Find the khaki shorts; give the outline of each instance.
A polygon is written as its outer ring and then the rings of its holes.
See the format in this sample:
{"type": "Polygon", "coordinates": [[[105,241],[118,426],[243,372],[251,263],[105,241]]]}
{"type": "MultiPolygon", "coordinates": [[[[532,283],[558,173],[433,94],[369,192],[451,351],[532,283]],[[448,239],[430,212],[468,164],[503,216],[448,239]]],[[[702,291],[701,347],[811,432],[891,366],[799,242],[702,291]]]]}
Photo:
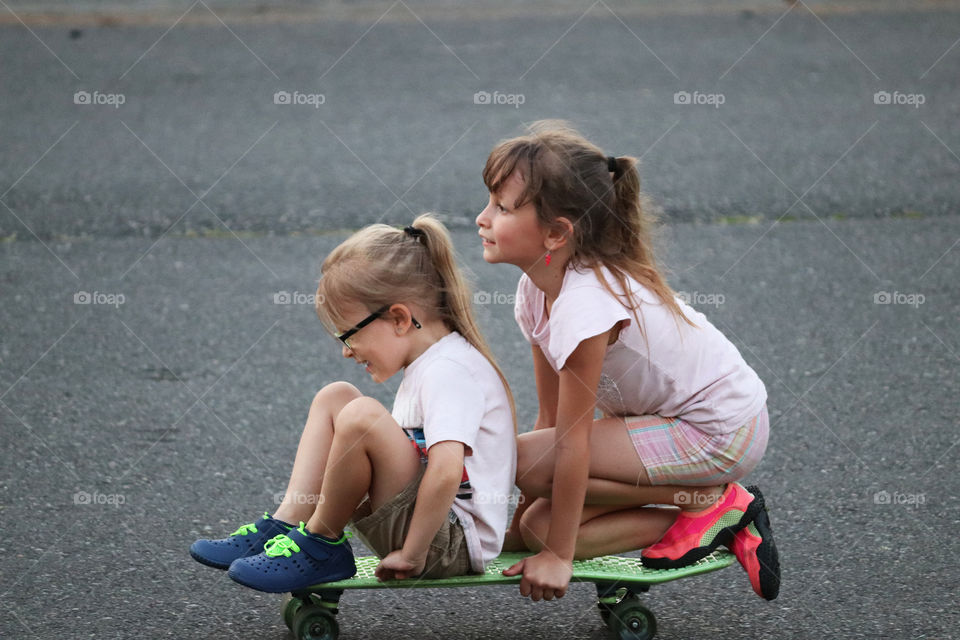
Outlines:
{"type": "MultiPolygon", "coordinates": [[[[396,550],[401,549],[405,540],[413,514],[417,495],[426,465],[422,465],[418,476],[398,494],[372,513],[369,499],[365,499],[352,516],[350,525],[359,539],[381,558],[396,550]]],[[[467,544],[463,528],[452,510],[432,541],[428,553],[424,571],[419,576],[423,578],[437,578],[464,575],[472,572],[467,544]]]]}

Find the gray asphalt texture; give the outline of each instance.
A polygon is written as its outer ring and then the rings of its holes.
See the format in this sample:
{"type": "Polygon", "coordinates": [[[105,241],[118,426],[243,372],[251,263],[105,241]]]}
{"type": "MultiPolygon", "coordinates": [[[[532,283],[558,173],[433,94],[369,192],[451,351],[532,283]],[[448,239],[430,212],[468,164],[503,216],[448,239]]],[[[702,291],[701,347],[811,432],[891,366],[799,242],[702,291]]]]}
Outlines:
{"type": "MultiPolygon", "coordinates": [[[[665,213],[661,252],[673,285],[730,337],[767,384],[773,432],[767,456],[750,477],[766,494],[785,572],[780,599],[770,604],[758,599],[739,567],[653,588],[643,601],[658,614],[661,638],[948,638],[958,636],[958,363],[960,352],[959,84],[960,7],[947,3],[888,12],[834,2],[814,16],[803,3],[673,14],[600,3],[553,14],[509,16],[499,4],[486,16],[454,20],[419,3],[361,6],[374,17],[209,24],[199,4],[179,23],[101,26],[78,15],[76,28],[5,16],[0,32],[0,494],[0,638],[288,638],[275,596],[256,593],[193,561],[186,551],[196,537],[221,537],[271,508],[283,490],[310,399],[327,382],[345,378],[388,405],[400,379],[374,386],[323,331],[309,304],[323,256],[354,229],[378,220],[405,224],[424,209],[443,213],[483,302],[477,312],[515,391],[522,428],[533,424],[536,406],[529,353],[508,304],[520,271],[484,263],[471,221],[487,199],[479,173],[491,146],[539,117],[566,117],[611,153],[642,156],[645,186],[665,213]],[[124,94],[121,107],[73,104],[80,90],[124,94]],[[321,107],[273,104],[275,91],[324,94],[321,107]],[[724,94],[720,107],[673,104],[677,91],[724,94]],[[524,95],[522,106],[473,104],[477,90],[524,95]],[[921,106],[873,104],[877,90],[925,96],[921,106]]],[[[347,593],[338,618],[345,638],[604,638],[590,585],[574,585],[562,601],[533,604],[509,588],[347,593]]]]}

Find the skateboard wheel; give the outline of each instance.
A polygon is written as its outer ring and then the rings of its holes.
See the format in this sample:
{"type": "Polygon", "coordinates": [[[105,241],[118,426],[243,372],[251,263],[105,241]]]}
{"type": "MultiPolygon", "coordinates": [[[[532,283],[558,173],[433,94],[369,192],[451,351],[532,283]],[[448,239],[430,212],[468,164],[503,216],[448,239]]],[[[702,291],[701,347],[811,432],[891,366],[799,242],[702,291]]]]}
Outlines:
{"type": "Polygon", "coordinates": [[[656,622],[654,614],[650,610],[643,606],[635,596],[629,596],[619,603],[610,607],[605,621],[613,633],[613,637],[619,640],[652,640],[656,634],[656,622]]]}
{"type": "Polygon", "coordinates": [[[293,623],[294,617],[297,612],[303,605],[303,601],[298,598],[288,594],[282,604],[281,612],[284,622],[288,629],[293,630],[293,623]]]}
{"type": "Polygon", "coordinates": [[[303,604],[293,617],[293,625],[292,629],[297,640],[337,640],[339,632],[338,624],[333,613],[324,607],[311,604],[303,604]]]}

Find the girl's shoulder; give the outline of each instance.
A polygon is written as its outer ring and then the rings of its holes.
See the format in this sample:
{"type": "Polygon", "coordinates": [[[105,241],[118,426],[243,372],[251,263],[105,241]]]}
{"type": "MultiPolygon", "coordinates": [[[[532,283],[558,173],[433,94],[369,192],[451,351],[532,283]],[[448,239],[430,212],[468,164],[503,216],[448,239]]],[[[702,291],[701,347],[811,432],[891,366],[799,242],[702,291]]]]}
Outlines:
{"type": "Polygon", "coordinates": [[[458,400],[466,410],[466,404],[485,406],[506,400],[503,384],[495,368],[485,356],[455,330],[436,343],[418,360],[414,371],[405,372],[404,382],[413,393],[423,398],[434,398],[441,397],[458,400]]]}
{"type": "MultiPolygon", "coordinates": [[[[567,267],[559,297],[572,297],[578,289],[608,290],[593,267],[579,265],[571,265],[567,267]]],[[[527,305],[532,306],[544,295],[527,274],[523,273],[518,281],[516,301],[517,306],[527,305]]],[[[619,292],[620,286],[613,272],[607,266],[601,266],[599,270],[609,287],[619,292]]],[[[635,292],[639,289],[644,290],[646,289],[627,273],[626,278],[627,286],[635,292]]]]}
{"type": "Polygon", "coordinates": [[[634,304],[646,306],[650,305],[659,307],[664,305],[658,295],[635,278],[631,274],[614,270],[604,265],[596,269],[590,266],[570,266],[565,277],[561,297],[566,293],[568,299],[576,304],[582,303],[582,298],[610,298],[622,305],[629,307],[627,291],[634,304]]]}
{"type": "MultiPolygon", "coordinates": [[[[621,301],[623,294],[623,287],[613,271],[604,265],[596,268],[590,266],[572,265],[567,269],[559,298],[578,300],[584,297],[591,298],[595,296],[610,297],[621,301]]],[[[624,279],[627,288],[636,296],[644,288],[634,279],[626,273],[624,279]]]]}
{"type": "Polygon", "coordinates": [[[432,345],[418,360],[418,371],[420,375],[427,378],[443,380],[445,376],[458,374],[463,375],[477,375],[483,373],[488,369],[495,371],[483,354],[478,350],[457,331],[452,331],[432,345]]]}

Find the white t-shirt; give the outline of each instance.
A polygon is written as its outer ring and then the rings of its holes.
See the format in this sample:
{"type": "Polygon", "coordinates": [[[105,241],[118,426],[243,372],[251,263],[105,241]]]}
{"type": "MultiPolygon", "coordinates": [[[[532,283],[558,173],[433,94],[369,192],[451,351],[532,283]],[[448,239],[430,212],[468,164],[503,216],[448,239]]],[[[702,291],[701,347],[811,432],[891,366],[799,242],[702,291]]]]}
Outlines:
{"type": "Polygon", "coordinates": [[[516,449],[515,430],[509,400],[502,381],[489,361],[457,332],[452,332],[432,345],[406,368],[394,402],[392,416],[424,453],[436,442],[457,441],[466,445],[463,478],[452,508],[464,528],[473,571],[482,572],[486,564],[500,553],[507,525],[508,505],[512,495],[516,470],[516,449]]]}
{"type": "MultiPolygon", "coordinates": [[[[606,289],[591,268],[570,268],[566,271],[560,293],[547,317],[544,294],[524,273],[518,284],[515,311],[516,320],[527,340],[540,347],[553,369],[559,372],[571,354],[583,340],[610,330],[618,321],[625,321],[616,342],[607,348],[597,393],[597,407],[606,414],[620,416],[658,415],[666,417],[679,417],[708,434],[725,434],[736,430],[761,410],[767,397],[764,385],[733,344],[701,314],[678,298],[677,303],[697,329],[676,318],[656,295],[630,277],[628,282],[635,299],[639,301],[638,315],[644,326],[642,335],[633,318],[633,313],[606,289]]],[[[615,291],[619,288],[611,272],[604,267],[604,276],[615,291]]]]}

